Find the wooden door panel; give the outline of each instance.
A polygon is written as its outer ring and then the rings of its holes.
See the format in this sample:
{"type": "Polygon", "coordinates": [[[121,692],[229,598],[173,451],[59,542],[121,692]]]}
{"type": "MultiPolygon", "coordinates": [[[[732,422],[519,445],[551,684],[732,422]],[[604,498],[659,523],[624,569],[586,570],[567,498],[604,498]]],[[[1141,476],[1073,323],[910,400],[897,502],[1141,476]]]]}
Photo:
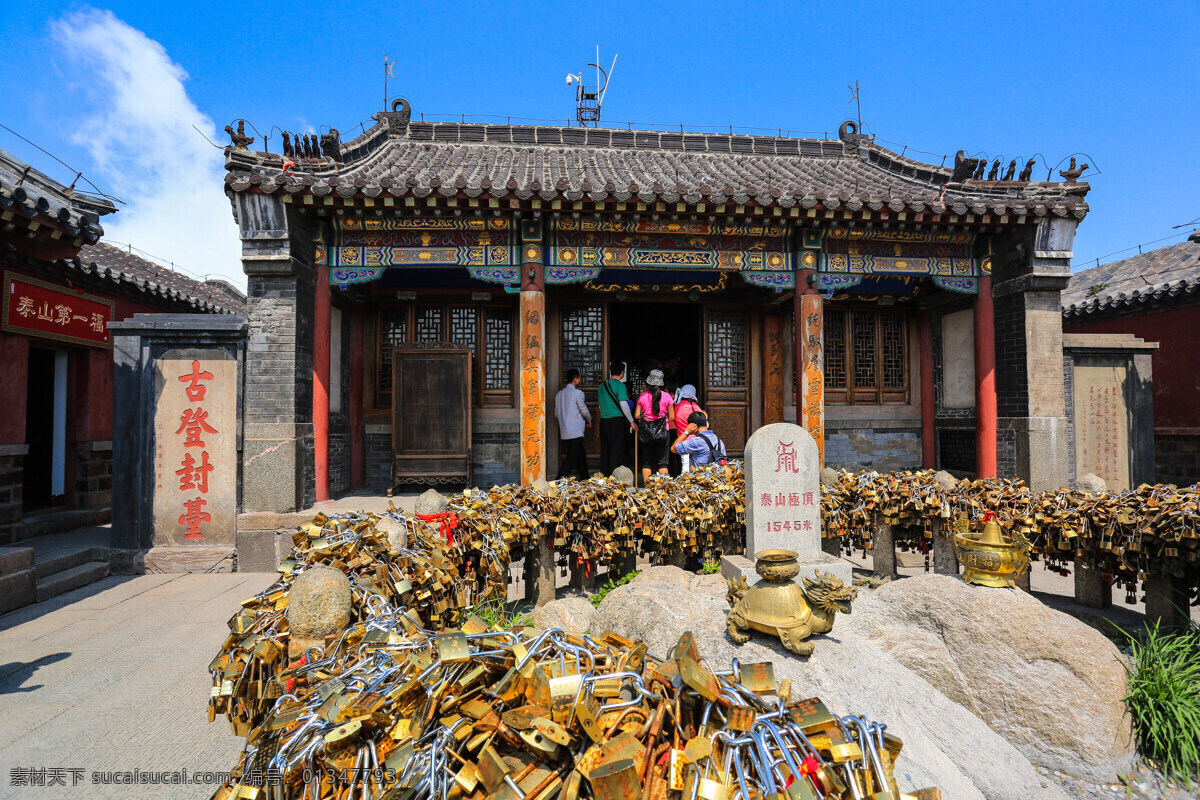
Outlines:
{"type": "Polygon", "coordinates": [[[471,413],[472,409],[471,352],[467,349],[448,344],[444,347],[432,346],[393,349],[392,355],[393,388],[392,393],[393,480],[414,480],[428,483],[444,480],[470,482],[471,468],[471,413]]]}

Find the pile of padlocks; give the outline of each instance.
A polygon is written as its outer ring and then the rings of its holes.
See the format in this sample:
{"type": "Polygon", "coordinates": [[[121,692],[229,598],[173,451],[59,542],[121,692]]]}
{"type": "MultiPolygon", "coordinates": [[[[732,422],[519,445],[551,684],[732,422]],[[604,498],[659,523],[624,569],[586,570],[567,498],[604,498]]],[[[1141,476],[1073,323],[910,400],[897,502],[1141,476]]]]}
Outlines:
{"type": "MultiPolygon", "coordinates": [[[[902,744],[880,724],[853,716],[837,717],[816,698],[792,702],[788,681],[776,685],[771,664],[732,664],[728,670],[712,670],[701,657],[689,633],[663,658],[611,632],[595,638],[558,631],[488,629],[476,618],[439,634],[421,627],[412,614],[383,603],[371,603],[371,618],[352,626],[336,645],[281,673],[286,693],[275,699],[262,722],[248,731],[246,746],[229,783],[217,790],[213,800],[272,798],[568,800],[589,796],[598,800],[776,798],[783,800],[901,798],[892,772],[902,744]]],[[[924,800],[940,796],[934,788],[916,794],[924,800]]]]}
{"type": "Polygon", "coordinates": [[[991,479],[958,482],[952,489],[939,486],[932,471],[882,473],[838,473],[836,485],[822,487],[823,536],[838,538],[845,549],[869,549],[875,519],[895,526],[896,544],[928,553],[929,540],[935,535],[952,535],[956,530],[981,529],[984,511],[992,510],[1007,536],[1030,542],[1033,557],[1042,559],[1049,568],[1065,572],[1077,559],[1101,573],[1107,581],[1123,584],[1131,596],[1139,582],[1155,574],[1176,578],[1200,600],[1200,487],[1142,486],[1129,491],[1092,493],[1073,490],[1033,492],[1019,480],[991,479]]]}
{"type": "Polygon", "coordinates": [[[568,480],[554,482],[545,492],[522,486],[495,487],[489,493],[475,489],[451,497],[449,508],[457,516],[457,534],[466,542],[485,541],[502,542],[515,553],[523,553],[543,531],[553,535],[556,556],[572,567],[611,564],[638,551],[659,559],[680,554],[705,559],[727,552],[740,552],[744,538],[744,475],[740,462],[728,465],[696,468],[675,479],[653,475],[644,490],[635,490],[610,477],[597,476],[584,481],[568,480]]]}
{"type": "Polygon", "coordinates": [[[508,555],[503,543],[481,535],[469,547],[450,543],[440,527],[395,511],[386,515],[351,513],[328,516],[320,514],[294,532],[292,554],[279,566],[280,576],[269,588],[242,603],[242,609],[228,621],[231,632],[217,658],[209,666],[214,682],[209,709],[210,720],[220,713],[228,716],[235,734],[244,736],[268,711],[285,689],[281,674],[286,667],[289,633],[286,612],[293,578],[311,565],[327,565],[348,575],[352,594],[351,623],[366,619],[381,605],[405,606],[420,624],[440,628],[459,624],[463,610],[480,602],[506,600],[508,555]],[[382,528],[403,529],[403,546],[393,546],[382,528]],[[378,525],[383,518],[390,520],[387,526],[378,525]]]}

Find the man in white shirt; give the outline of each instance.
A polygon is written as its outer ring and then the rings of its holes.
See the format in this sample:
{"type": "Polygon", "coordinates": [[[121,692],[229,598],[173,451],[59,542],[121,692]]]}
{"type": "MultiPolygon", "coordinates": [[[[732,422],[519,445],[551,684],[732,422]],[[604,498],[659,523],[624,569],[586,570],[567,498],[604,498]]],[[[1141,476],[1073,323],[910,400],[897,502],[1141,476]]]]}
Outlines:
{"type": "Polygon", "coordinates": [[[559,425],[562,461],[556,479],[560,479],[573,474],[581,480],[589,478],[583,439],[586,427],[590,427],[591,417],[585,401],[585,395],[578,387],[581,382],[581,375],[577,369],[568,369],[564,376],[566,384],[557,394],[555,400],[555,415],[559,425]]]}

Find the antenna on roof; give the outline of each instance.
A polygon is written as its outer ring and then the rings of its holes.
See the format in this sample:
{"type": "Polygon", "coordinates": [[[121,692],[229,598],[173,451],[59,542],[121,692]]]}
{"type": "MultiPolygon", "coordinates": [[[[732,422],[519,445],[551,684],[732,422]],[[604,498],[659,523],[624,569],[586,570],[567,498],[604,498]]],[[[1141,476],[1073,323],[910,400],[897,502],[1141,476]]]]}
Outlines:
{"type": "Polygon", "coordinates": [[[859,131],[861,131],[862,126],[861,115],[861,107],[859,82],[856,80],[854,84],[848,87],[851,91],[851,95],[850,102],[855,102],[857,105],[857,119],[859,131]]]}
{"type": "Polygon", "coordinates": [[[395,78],[392,68],[396,62],[394,59],[389,62],[387,55],[385,53],[384,62],[384,86],[383,103],[382,110],[388,111],[388,93],[387,86],[389,77],[395,78]]]}
{"type": "Polygon", "coordinates": [[[587,64],[596,68],[596,84],[592,86],[585,86],[581,72],[577,74],[568,74],[565,79],[568,86],[577,85],[576,92],[577,109],[576,118],[579,125],[585,127],[590,123],[593,127],[597,127],[601,117],[601,108],[618,54],[615,54],[610,70],[606,71],[599,65],[599,49],[597,44],[596,51],[596,61],[587,64]]]}

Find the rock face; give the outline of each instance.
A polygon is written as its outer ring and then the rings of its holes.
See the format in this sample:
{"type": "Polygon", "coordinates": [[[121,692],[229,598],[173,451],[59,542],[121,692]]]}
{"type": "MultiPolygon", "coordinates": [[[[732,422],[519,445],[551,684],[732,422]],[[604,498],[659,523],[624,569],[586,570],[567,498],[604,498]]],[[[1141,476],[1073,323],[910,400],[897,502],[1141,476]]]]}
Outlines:
{"type": "Polygon", "coordinates": [[[352,598],[349,580],[341,570],[322,565],[315,565],[305,570],[294,579],[289,596],[287,615],[290,634],[289,641],[289,658],[300,658],[309,647],[322,647],[326,636],[333,634],[340,635],[349,624],[352,598]]]}
{"type": "Polygon", "coordinates": [[[840,630],[865,637],[949,697],[972,711],[1036,764],[1100,782],[1112,782],[1116,774],[1130,771],[1134,764],[1134,742],[1122,698],[1127,687],[1117,648],[1100,633],[1071,617],[1053,610],[1025,592],[969,586],[950,576],[930,575],[891,582],[862,598],[840,630]]]}
{"type": "Polygon", "coordinates": [[[418,497],[415,503],[415,513],[424,515],[431,514],[437,514],[445,512],[447,507],[447,499],[434,489],[429,489],[418,497]]]}
{"type": "Polygon", "coordinates": [[[836,470],[827,466],[820,471],[819,476],[819,480],[822,487],[831,487],[836,486],[838,482],[836,470]]]}
{"type": "Polygon", "coordinates": [[[532,614],[532,625],[543,630],[555,628],[568,632],[582,633],[588,630],[596,610],[589,601],[578,597],[570,597],[550,602],[534,610],[532,614]]]}
{"type": "Polygon", "coordinates": [[[846,623],[863,613],[860,600],[850,617],[839,617],[830,634],[812,637],[816,652],[805,660],[786,652],[778,640],[756,633],[746,645],[736,645],[725,635],[725,585],[711,576],[696,576],[670,566],[647,569],[634,581],[609,593],[591,621],[590,632],[596,635],[609,628],[624,636],[645,640],[651,653],[662,656],[684,631],[691,630],[705,659],[717,668],[726,668],[734,656],[744,663],[772,661],[776,679],[791,679],[793,697],[819,696],[836,714],[861,714],[885,724],[905,742],[895,775],[902,791],[908,792],[927,786],[939,786],[944,797],[956,800],[1064,800],[1061,791],[1039,776],[1028,759],[969,710],[935,689],[930,683],[846,623]]]}
{"type": "Polygon", "coordinates": [[[956,488],[958,481],[948,472],[943,470],[936,473],[934,477],[935,484],[942,490],[948,492],[952,491],[956,488]]]}
{"type": "Polygon", "coordinates": [[[386,535],[389,547],[393,551],[399,550],[407,547],[408,537],[408,532],[406,527],[402,525],[396,520],[390,517],[384,516],[375,524],[375,532],[386,535]]]}
{"type": "Polygon", "coordinates": [[[1099,493],[1108,491],[1106,481],[1093,473],[1090,472],[1077,479],[1076,484],[1077,489],[1091,493],[1099,493]]]}
{"type": "Polygon", "coordinates": [[[619,481],[625,485],[630,486],[634,486],[634,473],[630,468],[623,466],[619,466],[612,472],[612,477],[619,481]]]}

